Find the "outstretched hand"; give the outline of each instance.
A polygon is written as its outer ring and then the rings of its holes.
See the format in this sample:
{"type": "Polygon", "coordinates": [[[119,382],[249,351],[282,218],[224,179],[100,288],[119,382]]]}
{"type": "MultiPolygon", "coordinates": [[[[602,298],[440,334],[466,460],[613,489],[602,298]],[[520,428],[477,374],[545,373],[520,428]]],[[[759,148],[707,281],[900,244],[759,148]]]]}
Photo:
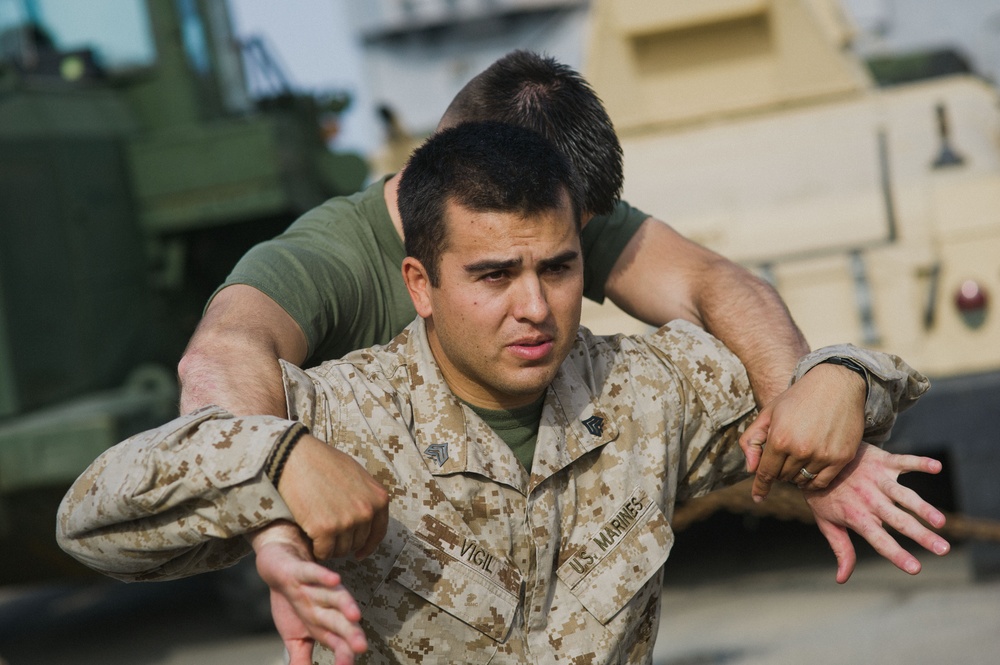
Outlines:
{"type": "Polygon", "coordinates": [[[855,458],[829,486],[822,490],[802,492],[816,519],[817,525],[832,547],[838,563],[836,582],[845,583],[854,571],[857,557],[847,529],[851,529],[862,536],[875,550],[901,570],[915,576],[921,569],[921,563],[900,545],[886,529],[886,524],[938,556],[950,552],[950,543],[916,519],[915,515],[935,528],[943,527],[945,516],[913,491],[898,483],[899,475],[914,471],[936,474],[942,469],[941,462],[930,458],[889,453],[864,442],[855,458]]]}
{"type": "Polygon", "coordinates": [[[739,440],[747,460],[747,470],[756,473],[751,492],[755,501],[763,501],[775,481],[783,480],[811,490],[826,488],[855,456],[864,431],[865,385],[863,379],[849,370],[832,364],[822,364],[815,367],[763,408],[739,440]],[[814,478],[809,479],[801,473],[803,468],[814,478]]]}
{"type": "Polygon", "coordinates": [[[343,587],[338,574],[314,562],[305,539],[297,527],[288,523],[274,523],[250,536],[256,555],[257,571],[271,589],[270,596],[273,620],[289,655],[289,665],[311,665],[314,642],[319,642],[333,651],[336,665],[351,665],[356,655],[367,651],[367,642],[359,623],[361,616],[360,609],[347,589],[343,587]]]}

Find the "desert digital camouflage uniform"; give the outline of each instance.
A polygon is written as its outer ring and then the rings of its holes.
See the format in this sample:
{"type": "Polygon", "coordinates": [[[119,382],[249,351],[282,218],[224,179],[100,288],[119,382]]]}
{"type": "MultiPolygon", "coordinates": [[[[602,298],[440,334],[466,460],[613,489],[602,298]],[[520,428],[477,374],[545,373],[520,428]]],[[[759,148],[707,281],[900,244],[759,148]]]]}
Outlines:
{"type": "MultiPolygon", "coordinates": [[[[226,565],[249,552],[243,534],[291,514],[261,469],[276,442],[303,427],[359,460],[391,493],[388,534],[375,553],[359,563],[350,558],[331,561],[362,608],[370,649],[362,663],[642,663],[650,660],[658,622],[662,569],[674,540],[670,522],[675,503],[744,477],[745,461],[736,439],[755,413],[744,367],[722,344],[691,324],[677,321],[648,336],[599,338],[583,330],[547,393],[530,477],[501,439],[450,391],[430,353],[422,320],[418,320],[388,345],[358,352],[308,371],[284,365],[289,421],[271,417],[234,417],[213,406],[134,438],[103,455],[76,483],[60,508],[59,539],[65,549],[90,566],[128,581],[177,577],[226,565]]],[[[849,355],[866,365],[875,380],[865,411],[873,438],[884,438],[898,408],[905,408],[926,389],[926,380],[896,358],[848,347],[829,347],[799,364],[798,375],[828,355],[849,355]]],[[[317,645],[313,661],[333,664],[333,653],[317,645]]]]}

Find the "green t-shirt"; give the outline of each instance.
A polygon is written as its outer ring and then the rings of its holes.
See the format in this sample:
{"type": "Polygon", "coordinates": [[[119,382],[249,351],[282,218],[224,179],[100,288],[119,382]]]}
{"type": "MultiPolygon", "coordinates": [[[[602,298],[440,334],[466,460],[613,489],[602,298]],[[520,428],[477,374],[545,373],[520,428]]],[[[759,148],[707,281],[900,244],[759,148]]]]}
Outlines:
{"type": "Polygon", "coordinates": [[[529,405],[509,410],[494,410],[478,407],[462,400],[473,411],[510,447],[515,456],[530,475],[537,441],[537,435],[545,399],[545,393],[541,397],[529,405]]]}
{"type": "MultiPolygon", "coordinates": [[[[234,284],[245,284],[260,290],[284,308],[303,330],[309,345],[307,366],[340,357],[353,350],[388,342],[417,316],[401,276],[401,264],[405,254],[404,245],[394,227],[383,197],[384,179],[351,196],[333,198],[303,215],[279,236],[253,247],[238,263],[220,288],[234,284]]],[[[605,284],[616,261],[647,215],[621,201],[611,216],[593,218],[584,228],[582,240],[586,297],[603,303],[605,284]]]]}

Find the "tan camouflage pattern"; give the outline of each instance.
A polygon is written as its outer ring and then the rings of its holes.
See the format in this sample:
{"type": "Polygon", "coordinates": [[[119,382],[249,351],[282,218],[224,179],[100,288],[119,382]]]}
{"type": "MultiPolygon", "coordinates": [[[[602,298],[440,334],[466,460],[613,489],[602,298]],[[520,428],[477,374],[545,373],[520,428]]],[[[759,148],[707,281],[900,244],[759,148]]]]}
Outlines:
{"type": "MultiPolygon", "coordinates": [[[[669,520],[675,501],[743,477],[744,461],[736,437],[753,408],[744,368],[717,341],[686,323],[669,326],[646,338],[596,338],[584,332],[548,392],[530,477],[499,437],[451,393],[430,354],[422,324],[418,322],[386,348],[358,354],[306,373],[286,365],[289,414],[307,424],[313,433],[360,460],[391,491],[389,533],[377,552],[363,561],[332,562],[363,608],[363,625],[373,644],[365,662],[524,662],[583,663],[642,662],[651,654],[663,566],[674,540],[669,520]]],[[[331,664],[333,655],[317,647],[315,661],[331,664]]]]}
{"type": "Polygon", "coordinates": [[[231,565],[250,552],[249,544],[240,536],[280,519],[291,520],[291,514],[275,488],[261,472],[273,444],[292,424],[275,416],[236,420],[217,407],[207,407],[135,436],[105,451],[75,482],[61,502],[57,518],[57,539],[61,547],[87,566],[122,580],[172,579],[231,565]]]}
{"type": "MultiPolygon", "coordinates": [[[[747,376],[738,360],[719,342],[691,324],[677,321],[648,336],[601,338],[583,330],[547,394],[530,477],[501,439],[451,393],[432,358],[420,319],[388,345],[358,352],[308,371],[284,365],[289,418],[304,422],[315,435],[359,460],[391,493],[388,534],[374,554],[359,562],[347,558],[329,561],[359,602],[370,649],[360,663],[649,663],[658,623],[662,570],[674,540],[670,522],[675,503],[744,477],[745,461],[736,439],[755,414],[747,376]]],[[[291,423],[272,418],[234,418],[219,410],[208,410],[131,440],[100,459],[69,493],[60,512],[61,541],[68,551],[95,568],[129,579],[188,574],[227,563],[246,546],[213,539],[236,535],[229,525],[246,525],[245,533],[287,510],[261,472],[267,453],[291,423]],[[159,495],[179,495],[168,505],[131,508],[131,496],[154,488],[159,495]],[[226,467],[242,482],[220,490],[211,479],[226,467]],[[206,472],[206,456],[218,457],[206,472]]],[[[883,377],[895,371],[894,361],[875,353],[873,375],[883,377]]],[[[881,414],[888,391],[874,384],[870,400],[881,414]]],[[[313,661],[333,664],[333,653],[317,645],[313,661]]],[[[856,356],[843,346],[835,354],[856,356]]]]}

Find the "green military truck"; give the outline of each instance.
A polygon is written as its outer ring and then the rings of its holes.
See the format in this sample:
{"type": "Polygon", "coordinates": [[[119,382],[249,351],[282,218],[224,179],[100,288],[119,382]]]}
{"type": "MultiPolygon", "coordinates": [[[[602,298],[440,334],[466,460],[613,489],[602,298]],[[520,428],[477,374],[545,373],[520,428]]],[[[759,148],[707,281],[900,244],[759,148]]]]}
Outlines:
{"type": "Polygon", "coordinates": [[[68,485],[102,450],[135,432],[158,424],[176,415],[176,363],[209,295],[247,247],[282,230],[299,214],[332,196],[357,191],[367,175],[366,164],[356,155],[331,153],[323,131],[346,101],[292,93],[259,42],[249,52],[258,74],[275,82],[273,93],[255,102],[246,85],[248,50],[235,41],[226,3],[213,0],[89,0],[80,4],[49,0],[0,0],[0,553],[0,583],[22,583],[84,570],[56,549],[53,535],[55,506],[68,485]]]}

